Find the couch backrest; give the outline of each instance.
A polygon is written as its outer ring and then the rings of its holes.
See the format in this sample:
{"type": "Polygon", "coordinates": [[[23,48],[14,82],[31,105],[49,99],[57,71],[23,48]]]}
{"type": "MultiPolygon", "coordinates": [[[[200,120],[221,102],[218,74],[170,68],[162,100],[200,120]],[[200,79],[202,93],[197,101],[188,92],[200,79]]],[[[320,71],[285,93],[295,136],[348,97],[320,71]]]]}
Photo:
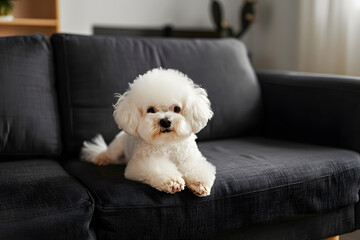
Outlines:
{"type": "Polygon", "coordinates": [[[32,35],[0,38],[0,160],[11,160],[17,158],[33,158],[55,156],[60,154],[61,146],[59,120],[54,84],[54,73],[52,49],[48,37],[38,34],[32,35]]]}
{"type": "Polygon", "coordinates": [[[134,38],[56,34],[51,39],[54,50],[59,89],[59,96],[63,123],[64,145],[66,153],[77,154],[83,141],[88,140],[98,133],[103,134],[106,140],[110,141],[115,135],[119,131],[112,117],[113,105],[116,101],[113,93],[123,93],[128,87],[128,83],[133,81],[139,75],[153,68],[158,67],[178,69],[186,74],[195,82],[207,90],[215,114],[213,118],[203,130],[198,134],[199,140],[207,140],[234,137],[253,133],[258,128],[261,111],[260,89],[253,70],[249,62],[245,46],[239,41],[234,39],[220,40],[192,40],[141,38],[134,38]]]}

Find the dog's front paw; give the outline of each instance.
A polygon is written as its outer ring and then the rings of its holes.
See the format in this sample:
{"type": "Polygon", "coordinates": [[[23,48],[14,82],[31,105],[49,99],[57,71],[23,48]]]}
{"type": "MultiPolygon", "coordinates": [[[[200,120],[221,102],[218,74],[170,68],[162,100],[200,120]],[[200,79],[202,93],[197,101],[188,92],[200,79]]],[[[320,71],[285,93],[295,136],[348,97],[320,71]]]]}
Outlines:
{"type": "Polygon", "coordinates": [[[166,181],[160,186],[157,187],[158,190],[163,191],[168,193],[173,194],[180,191],[184,190],[185,186],[185,181],[180,177],[176,178],[172,178],[166,181]]]}
{"type": "Polygon", "coordinates": [[[187,187],[196,195],[200,197],[204,197],[210,195],[211,187],[209,187],[205,186],[202,182],[196,181],[198,182],[193,182],[187,183],[187,187]]]}

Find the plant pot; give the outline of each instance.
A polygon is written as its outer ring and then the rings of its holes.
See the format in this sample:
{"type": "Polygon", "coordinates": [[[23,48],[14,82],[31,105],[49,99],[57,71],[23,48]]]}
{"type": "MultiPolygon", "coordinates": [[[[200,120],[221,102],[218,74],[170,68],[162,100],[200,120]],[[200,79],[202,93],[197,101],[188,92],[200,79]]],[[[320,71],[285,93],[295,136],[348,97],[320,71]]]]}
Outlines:
{"type": "Polygon", "coordinates": [[[14,17],[13,17],[12,13],[14,6],[14,2],[13,4],[12,0],[0,0],[0,21],[12,21],[14,17]]]}
{"type": "Polygon", "coordinates": [[[4,16],[0,16],[0,21],[13,21],[14,17],[12,14],[11,14],[4,16]]]}

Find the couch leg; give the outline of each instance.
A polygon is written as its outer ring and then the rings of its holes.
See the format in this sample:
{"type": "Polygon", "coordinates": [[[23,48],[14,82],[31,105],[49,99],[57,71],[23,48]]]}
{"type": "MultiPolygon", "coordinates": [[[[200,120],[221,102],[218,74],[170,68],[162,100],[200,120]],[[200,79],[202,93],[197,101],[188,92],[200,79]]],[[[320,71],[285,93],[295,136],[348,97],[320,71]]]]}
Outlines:
{"type": "Polygon", "coordinates": [[[322,240],[339,240],[339,236],[336,236],[332,237],[324,239],[322,240]]]}

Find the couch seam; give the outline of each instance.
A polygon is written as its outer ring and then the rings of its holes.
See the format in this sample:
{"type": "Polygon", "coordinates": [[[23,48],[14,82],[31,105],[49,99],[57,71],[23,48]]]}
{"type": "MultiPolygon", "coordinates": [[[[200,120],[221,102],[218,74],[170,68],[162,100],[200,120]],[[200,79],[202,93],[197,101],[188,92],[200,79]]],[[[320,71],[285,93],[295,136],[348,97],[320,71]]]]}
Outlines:
{"type": "Polygon", "coordinates": [[[69,109],[70,130],[70,136],[71,138],[74,134],[73,127],[73,111],[71,103],[70,83],[70,79],[69,74],[67,56],[67,51],[65,43],[65,37],[67,36],[62,36],[61,38],[63,47],[64,55],[65,74],[66,87],[67,97],[67,102],[69,109]]]}

